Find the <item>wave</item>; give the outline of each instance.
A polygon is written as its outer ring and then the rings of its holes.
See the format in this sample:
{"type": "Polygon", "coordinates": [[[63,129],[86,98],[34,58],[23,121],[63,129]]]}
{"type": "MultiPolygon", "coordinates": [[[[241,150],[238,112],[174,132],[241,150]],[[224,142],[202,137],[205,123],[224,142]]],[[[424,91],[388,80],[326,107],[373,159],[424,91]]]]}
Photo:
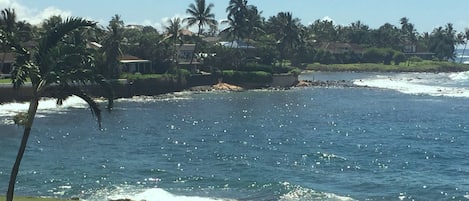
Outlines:
{"type": "Polygon", "coordinates": [[[456,81],[469,81],[469,71],[467,71],[463,72],[453,73],[449,74],[449,78],[456,81]]]}
{"type": "Polygon", "coordinates": [[[361,79],[352,81],[355,84],[361,86],[375,87],[378,88],[395,90],[407,94],[438,96],[459,97],[469,97],[469,72],[462,72],[460,73],[441,73],[437,74],[425,73],[406,73],[378,75],[368,78],[361,79]]]}
{"type": "Polygon", "coordinates": [[[134,187],[118,187],[115,189],[110,191],[108,190],[103,190],[96,193],[89,198],[80,200],[89,201],[116,200],[122,200],[143,201],[141,200],[150,201],[232,201],[229,199],[215,198],[196,196],[177,195],[169,192],[160,188],[141,189],[137,189],[134,187]]]}
{"type": "Polygon", "coordinates": [[[127,186],[121,187],[116,187],[112,190],[105,189],[95,193],[88,198],[80,199],[86,201],[118,200],[147,201],[242,201],[261,200],[284,201],[341,201],[355,201],[355,199],[346,196],[342,196],[331,193],[320,192],[307,188],[302,187],[298,185],[294,185],[286,182],[271,186],[275,189],[264,189],[270,192],[264,192],[259,195],[249,196],[246,197],[246,192],[242,193],[239,193],[241,198],[236,199],[234,198],[210,197],[179,195],[171,193],[161,188],[156,188],[138,189],[138,187],[127,186]],[[275,195],[278,191],[277,187],[281,188],[281,195],[275,195]]]}
{"type": "Polygon", "coordinates": [[[188,100],[192,99],[191,96],[197,92],[185,91],[181,91],[183,92],[176,92],[165,94],[153,96],[136,96],[129,98],[122,98],[115,101],[116,102],[134,102],[138,103],[153,102],[164,102],[173,101],[188,100]]]}
{"type": "MultiPolygon", "coordinates": [[[[39,101],[38,111],[36,117],[39,118],[46,116],[43,114],[58,113],[65,112],[69,109],[74,108],[87,108],[88,104],[80,98],[75,96],[72,96],[64,101],[62,105],[58,106],[56,100],[56,99],[49,98],[39,101]]],[[[21,112],[28,112],[29,102],[17,102],[13,103],[6,103],[0,105],[0,117],[12,117],[21,112]]],[[[8,119],[2,119],[2,123],[9,124],[13,123],[13,121],[8,119]]]]}

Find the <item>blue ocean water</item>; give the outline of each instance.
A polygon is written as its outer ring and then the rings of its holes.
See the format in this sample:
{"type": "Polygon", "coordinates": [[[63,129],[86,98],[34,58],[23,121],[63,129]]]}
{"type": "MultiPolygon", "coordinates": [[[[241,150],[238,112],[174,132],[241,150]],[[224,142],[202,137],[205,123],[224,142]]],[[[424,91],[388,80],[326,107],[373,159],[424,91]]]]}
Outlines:
{"type": "MultiPolygon", "coordinates": [[[[260,90],[240,92],[178,93],[155,97],[143,97],[118,100],[112,113],[104,113],[102,131],[98,128],[85,104],[73,98],[61,108],[56,108],[52,101],[42,101],[19,175],[16,193],[20,195],[45,196],[68,198],[75,197],[89,201],[128,197],[137,200],[302,200],[469,200],[469,119],[468,72],[440,74],[395,73],[391,74],[367,73],[316,73],[302,75],[301,79],[350,80],[370,87],[344,88],[298,88],[282,91],[260,90]]],[[[11,124],[11,117],[15,111],[26,108],[26,104],[6,104],[0,106],[0,191],[5,193],[10,171],[19,144],[22,128],[11,124]]]]}

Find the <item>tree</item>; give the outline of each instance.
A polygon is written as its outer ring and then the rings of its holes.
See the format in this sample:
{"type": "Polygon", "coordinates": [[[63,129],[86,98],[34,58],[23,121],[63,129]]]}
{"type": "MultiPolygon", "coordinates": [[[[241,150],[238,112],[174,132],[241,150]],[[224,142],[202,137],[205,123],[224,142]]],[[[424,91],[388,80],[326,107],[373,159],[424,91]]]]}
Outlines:
{"type": "Polygon", "coordinates": [[[444,27],[446,28],[441,27],[435,28],[433,32],[431,34],[429,40],[429,49],[430,51],[435,53],[436,59],[437,57],[440,61],[445,60],[454,59],[455,46],[458,42],[456,35],[456,31],[453,28],[453,24],[449,23],[444,27]]]}
{"type": "Polygon", "coordinates": [[[465,54],[465,50],[466,50],[469,39],[469,29],[467,28],[466,28],[464,33],[461,33],[461,36],[463,40],[462,39],[462,44],[463,42],[464,46],[460,60],[460,63],[463,63],[463,59],[465,54]]]}
{"type": "MultiPolygon", "coordinates": [[[[18,88],[23,85],[27,78],[31,79],[32,89],[32,96],[29,107],[23,135],[16,159],[11,172],[7,196],[7,201],[13,201],[14,189],[17,175],[19,171],[20,164],[24,154],[33,123],[34,118],[38,108],[40,98],[45,96],[46,93],[51,94],[56,98],[59,105],[69,96],[74,95],[79,97],[88,103],[91,109],[92,114],[96,116],[99,126],[101,122],[101,111],[97,103],[87,94],[83,91],[81,87],[87,84],[94,83],[109,87],[103,77],[96,73],[92,54],[86,48],[86,41],[77,40],[75,32],[83,28],[94,26],[94,22],[87,21],[80,18],[70,18],[60,22],[50,30],[46,32],[40,40],[36,51],[32,53],[24,48],[18,43],[12,45],[17,55],[12,76],[13,87],[18,88]]],[[[108,109],[112,107],[112,92],[109,95],[108,109]]]]}
{"type": "Polygon", "coordinates": [[[417,37],[418,33],[417,34],[415,27],[414,29],[414,24],[410,23],[409,24],[409,19],[405,17],[404,17],[400,19],[401,27],[402,38],[401,40],[403,44],[404,50],[404,51],[409,52],[414,52],[415,50],[415,46],[417,41],[417,37]],[[410,50],[408,47],[405,47],[410,45],[411,46],[410,50]]]}
{"type": "Polygon", "coordinates": [[[3,37],[1,49],[3,53],[4,53],[2,59],[1,57],[2,64],[1,68],[2,70],[5,64],[6,54],[6,53],[10,51],[10,45],[8,44],[15,43],[17,39],[16,34],[17,30],[16,29],[16,14],[14,10],[12,9],[4,9],[1,11],[0,22],[0,27],[3,33],[3,37]]]}
{"type": "Polygon", "coordinates": [[[118,65],[119,67],[119,57],[122,56],[121,43],[123,39],[123,31],[124,23],[119,15],[115,14],[111,19],[107,28],[107,34],[104,40],[103,46],[104,54],[104,64],[100,65],[101,70],[100,70],[103,75],[107,78],[118,78],[119,74],[118,65]]]}
{"type": "Polygon", "coordinates": [[[274,33],[275,38],[277,41],[277,47],[279,51],[280,55],[280,65],[283,65],[283,60],[284,60],[293,56],[295,49],[302,41],[302,35],[304,28],[301,24],[299,18],[294,18],[290,12],[281,12],[274,16],[268,19],[269,32],[274,33]]]}
{"type": "Polygon", "coordinates": [[[190,64],[191,66],[194,58],[194,55],[197,50],[200,38],[201,33],[202,34],[204,26],[208,26],[211,27],[216,25],[217,21],[215,20],[215,16],[212,12],[212,8],[215,6],[211,3],[207,5],[205,0],[195,0],[195,4],[191,3],[186,11],[186,13],[191,15],[182,21],[187,23],[189,28],[190,27],[196,25],[198,26],[197,39],[194,50],[194,54],[192,54],[190,64]]]}
{"type": "Polygon", "coordinates": [[[182,27],[182,22],[181,18],[174,18],[168,20],[168,26],[165,27],[165,29],[170,40],[172,44],[173,56],[173,62],[178,63],[177,60],[178,56],[177,55],[177,50],[176,46],[178,43],[182,46],[183,42],[181,35],[182,27]]]}

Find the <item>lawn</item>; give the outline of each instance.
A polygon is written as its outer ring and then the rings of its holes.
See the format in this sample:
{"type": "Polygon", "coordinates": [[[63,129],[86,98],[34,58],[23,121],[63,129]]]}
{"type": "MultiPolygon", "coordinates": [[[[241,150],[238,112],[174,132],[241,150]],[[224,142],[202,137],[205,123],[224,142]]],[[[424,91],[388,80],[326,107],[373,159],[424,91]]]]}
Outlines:
{"type": "Polygon", "coordinates": [[[11,79],[10,78],[6,78],[4,79],[0,79],[0,83],[11,83],[11,79]]]}
{"type": "Polygon", "coordinates": [[[389,65],[370,63],[344,64],[332,64],[328,65],[315,63],[316,64],[308,64],[305,70],[330,71],[356,71],[379,72],[450,72],[465,71],[469,71],[469,65],[459,64],[450,62],[446,62],[434,61],[424,60],[426,61],[408,63],[404,62],[398,65],[389,65]]]}
{"type": "MultiPolygon", "coordinates": [[[[43,198],[33,197],[29,197],[15,196],[13,200],[16,201],[64,201],[64,200],[53,198],[43,198]]],[[[0,196],[0,200],[5,200],[5,197],[4,196],[0,196]]]]}

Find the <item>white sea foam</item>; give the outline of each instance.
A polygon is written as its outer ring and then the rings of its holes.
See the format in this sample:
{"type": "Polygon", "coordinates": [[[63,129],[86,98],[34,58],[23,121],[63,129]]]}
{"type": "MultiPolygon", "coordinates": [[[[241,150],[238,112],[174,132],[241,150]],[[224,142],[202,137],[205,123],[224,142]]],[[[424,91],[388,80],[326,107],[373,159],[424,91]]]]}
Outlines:
{"type": "MultiPolygon", "coordinates": [[[[61,106],[57,106],[55,99],[44,99],[39,102],[38,113],[55,113],[63,111],[69,108],[84,108],[88,107],[86,102],[76,96],[72,96],[64,101],[61,106]]],[[[0,105],[0,116],[9,117],[13,116],[19,112],[27,112],[29,106],[29,102],[22,102],[20,103],[6,103],[0,105]]],[[[41,115],[37,115],[37,117],[41,117],[41,115]]]]}
{"type": "Polygon", "coordinates": [[[318,192],[311,189],[306,188],[298,186],[292,185],[288,182],[284,182],[283,185],[288,188],[292,188],[291,189],[287,194],[281,196],[279,200],[280,201],[308,201],[312,200],[331,201],[355,201],[355,199],[346,196],[342,196],[331,193],[318,192]]]}
{"type": "Polygon", "coordinates": [[[362,86],[366,86],[394,90],[407,94],[417,94],[435,96],[464,97],[469,97],[469,88],[464,85],[457,85],[456,81],[469,82],[469,72],[463,72],[461,73],[442,73],[438,74],[422,73],[407,73],[383,75],[379,75],[369,78],[357,80],[354,80],[354,84],[362,86]]]}
{"type": "Polygon", "coordinates": [[[87,201],[96,201],[109,200],[128,199],[136,201],[142,201],[140,200],[151,201],[231,201],[230,199],[212,198],[196,196],[190,196],[176,195],[164,190],[160,188],[154,188],[143,190],[137,190],[130,188],[118,188],[118,189],[111,191],[113,192],[105,193],[102,192],[97,194],[86,200],[87,201]]]}
{"type": "Polygon", "coordinates": [[[449,74],[449,78],[456,81],[469,81],[469,71],[467,71],[463,72],[453,73],[449,74]]]}

